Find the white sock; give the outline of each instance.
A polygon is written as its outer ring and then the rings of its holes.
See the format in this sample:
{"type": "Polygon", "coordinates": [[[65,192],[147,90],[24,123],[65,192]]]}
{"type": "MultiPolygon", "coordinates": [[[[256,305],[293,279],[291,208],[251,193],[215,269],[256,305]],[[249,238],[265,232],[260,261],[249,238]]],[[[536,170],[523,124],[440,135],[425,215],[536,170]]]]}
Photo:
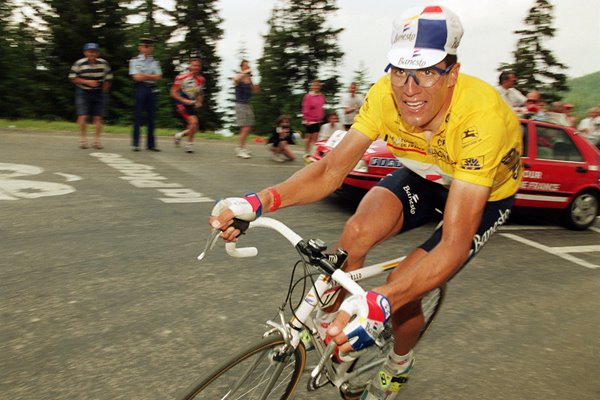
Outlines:
{"type": "Polygon", "coordinates": [[[411,349],[406,355],[397,355],[392,349],[389,353],[387,358],[386,363],[391,369],[396,371],[397,373],[401,373],[408,369],[410,363],[413,358],[413,352],[411,349]]]}

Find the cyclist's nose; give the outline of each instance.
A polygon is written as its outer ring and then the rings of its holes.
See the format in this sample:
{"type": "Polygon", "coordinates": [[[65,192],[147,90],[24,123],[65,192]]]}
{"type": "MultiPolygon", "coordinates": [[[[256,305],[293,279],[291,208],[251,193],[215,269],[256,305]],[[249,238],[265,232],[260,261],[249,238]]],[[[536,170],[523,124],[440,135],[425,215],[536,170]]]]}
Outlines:
{"type": "Polygon", "coordinates": [[[405,83],[403,87],[403,90],[406,95],[412,95],[420,91],[420,88],[419,83],[417,78],[413,73],[409,74],[405,83]]]}

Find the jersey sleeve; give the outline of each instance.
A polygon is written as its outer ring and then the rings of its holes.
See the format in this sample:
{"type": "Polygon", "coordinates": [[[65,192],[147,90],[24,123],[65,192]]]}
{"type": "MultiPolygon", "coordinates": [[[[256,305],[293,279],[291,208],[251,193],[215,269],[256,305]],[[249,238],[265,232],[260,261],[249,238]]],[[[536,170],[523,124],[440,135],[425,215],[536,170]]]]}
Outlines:
{"type": "Polygon", "coordinates": [[[457,152],[457,162],[453,178],[467,182],[488,187],[494,186],[499,166],[509,149],[506,145],[506,121],[500,116],[488,115],[470,119],[457,128],[462,133],[456,136],[454,145],[457,152]]]}
{"type": "Polygon", "coordinates": [[[181,84],[183,79],[183,75],[181,74],[178,74],[174,80],[172,87],[173,88],[176,90],[178,90],[181,88],[181,84]]]}

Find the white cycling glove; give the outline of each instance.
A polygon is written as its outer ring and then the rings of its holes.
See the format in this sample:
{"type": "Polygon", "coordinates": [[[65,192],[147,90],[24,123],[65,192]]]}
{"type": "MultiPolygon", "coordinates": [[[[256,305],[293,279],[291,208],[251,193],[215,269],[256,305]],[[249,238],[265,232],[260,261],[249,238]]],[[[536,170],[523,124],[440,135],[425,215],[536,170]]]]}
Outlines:
{"type": "Polygon", "coordinates": [[[234,213],[234,217],[246,221],[252,221],[259,217],[262,213],[262,204],[257,194],[255,193],[250,193],[240,197],[234,197],[222,199],[218,201],[213,208],[211,214],[213,216],[217,216],[222,213],[225,209],[229,209],[234,213]]]}
{"type": "Polygon", "coordinates": [[[389,301],[386,296],[373,291],[369,291],[361,295],[353,295],[347,298],[340,306],[340,310],[349,314],[351,316],[355,314],[356,318],[350,321],[343,330],[347,337],[354,351],[357,351],[370,346],[374,344],[379,335],[384,331],[386,322],[389,320],[391,313],[391,306],[389,301]]]}

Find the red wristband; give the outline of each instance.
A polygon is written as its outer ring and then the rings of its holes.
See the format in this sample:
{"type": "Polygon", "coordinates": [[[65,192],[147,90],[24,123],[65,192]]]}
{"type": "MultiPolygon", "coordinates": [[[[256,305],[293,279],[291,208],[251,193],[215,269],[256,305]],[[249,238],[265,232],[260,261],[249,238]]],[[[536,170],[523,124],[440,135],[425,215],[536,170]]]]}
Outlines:
{"type": "Polygon", "coordinates": [[[269,210],[269,212],[273,212],[279,209],[281,205],[281,197],[279,193],[275,188],[271,187],[267,188],[267,189],[271,194],[273,198],[272,200],[272,204],[269,210]]]}

